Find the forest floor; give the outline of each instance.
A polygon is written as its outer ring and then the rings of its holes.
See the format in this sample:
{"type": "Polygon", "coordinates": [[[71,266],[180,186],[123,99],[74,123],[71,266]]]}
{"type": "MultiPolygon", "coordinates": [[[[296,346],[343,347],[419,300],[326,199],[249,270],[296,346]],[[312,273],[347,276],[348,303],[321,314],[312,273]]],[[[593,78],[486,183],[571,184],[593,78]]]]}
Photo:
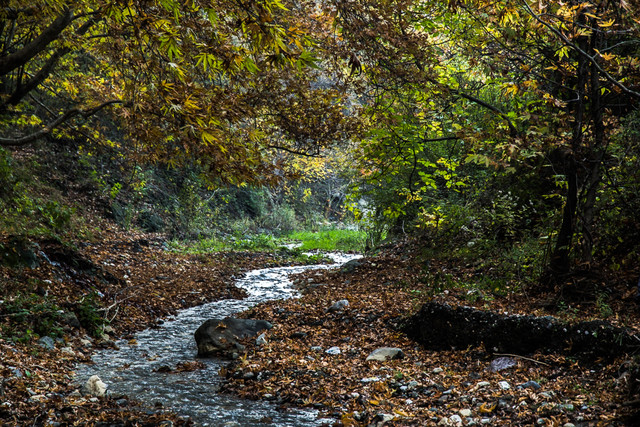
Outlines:
{"type": "MultiPolygon", "coordinates": [[[[482,272],[471,266],[435,260],[417,262],[418,248],[397,244],[359,262],[354,268],[305,272],[294,279],[304,294],[300,299],[264,303],[242,315],[271,321],[275,327],[267,332],[267,343],[259,346],[249,340],[246,353],[220,374],[228,379],[223,390],[250,399],[268,399],[285,410],[289,407],[311,407],[336,419],[337,425],[639,425],[634,416],[637,402],[628,368],[631,355],[585,363],[570,357],[552,354],[502,355],[480,348],[431,352],[419,346],[402,332],[402,323],[426,301],[445,302],[452,305],[466,305],[499,312],[557,316],[569,321],[607,317],[612,324],[640,331],[640,320],[634,300],[636,290],[619,280],[606,301],[577,303],[561,310],[549,303],[556,295],[552,293],[533,295],[524,291],[495,295],[489,290],[477,292],[454,285],[482,272]],[[403,358],[382,362],[365,360],[369,354],[382,346],[402,349],[403,358]],[[434,289],[432,277],[439,272],[449,274],[450,287],[434,289]],[[338,300],[348,300],[348,305],[338,310],[327,310],[338,300]]],[[[168,251],[161,236],[126,232],[105,223],[102,236],[71,249],[53,241],[38,242],[39,267],[18,270],[0,267],[3,294],[0,306],[0,425],[187,425],[191,422],[161,408],[140,408],[134,400],[120,396],[96,397],[82,395],[72,380],[74,364],[88,362],[96,349],[114,346],[113,338],[132,338],[134,332],[149,327],[178,310],[222,298],[242,297],[242,292],[233,286],[233,279],[248,269],[287,264],[284,256],[260,253],[221,253],[206,255],[183,255],[168,251]],[[61,326],[53,349],[42,348],[33,333],[48,312],[24,314],[15,308],[20,295],[33,294],[56,304],[55,308],[64,311],[78,310],[78,295],[98,295],[97,307],[83,306],[112,321],[106,330],[89,331],[70,324],[61,326]],[[29,324],[26,332],[17,324],[29,324]]]]}
{"type": "MultiPolygon", "coordinates": [[[[162,235],[125,231],[107,221],[95,226],[102,231],[91,242],[79,243],[73,248],[50,239],[32,242],[32,247],[18,249],[28,259],[33,258],[38,266],[13,268],[0,265],[0,425],[79,425],[104,423],[108,425],[157,425],[163,420],[181,424],[190,422],[159,408],[151,410],[140,409],[134,400],[124,400],[114,396],[99,399],[78,394],[79,385],[72,381],[74,364],[90,362],[91,353],[99,349],[114,347],[117,338],[131,339],[134,333],[155,325],[181,309],[223,299],[244,297],[243,291],[233,285],[234,280],[250,269],[289,264],[291,260],[287,254],[272,254],[257,252],[224,252],[201,255],[185,255],[168,250],[162,235]],[[38,339],[45,335],[53,337],[53,349],[38,339]],[[104,318],[109,322],[105,328],[98,327],[104,318]]],[[[0,235],[0,243],[5,248],[16,248],[12,237],[0,235]]]]}
{"type": "MultiPolygon", "coordinates": [[[[622,355],[614,360],[579,361],[574,357],[550,354],[495,354],[483,347],[444,351],[430,351],[419,346],[402,332],[402,324],[427,300],[456,306],[463,305],[501,313],[547,316],[553,315],[569,322],[602,318],[604,313],[610,323],[637,332],[640,325],[634,289],[621,280],[618,286],[608,286],[615,298],[608,299],[606,314],[602,305],[587,301],[571,310],[550,310],[549,301],[557,297],[556,291],[535,295],[522,291],[498,296],[485,291],[479,295],[462,286],[436,291],[424,280],[425,264],[418,265],[410,247],[399,245],[388,249],[377,257],[368,258],[352,269],[302,273],[295,281],[305,293],[301,299],[264,303],[245,315],[271,321],[276,326],[268,332],[267,345],[249,347],[247,356],[235,362],[225,373],[229,381],[226,390],[248,398],[270,399],[286,407],[290,405],[314,407],[341,420],[343,425],[566,425],[640,425],[640,420],[635,417],[638,401],[629,393],[636,385],[629,368],[630,355],[622,355]],[[371,351],[384,347],[400,348],[403,358],[384,361],[366,360],[371,351]],[[335,302],[345,298],[350,304],[341,310],[329,310],[335,302]]],[[[468,278],[481,273],[473,267],[430,260],[425,268],[431,272],[450,272],[454,282],[469,283],[468,278]]]]}

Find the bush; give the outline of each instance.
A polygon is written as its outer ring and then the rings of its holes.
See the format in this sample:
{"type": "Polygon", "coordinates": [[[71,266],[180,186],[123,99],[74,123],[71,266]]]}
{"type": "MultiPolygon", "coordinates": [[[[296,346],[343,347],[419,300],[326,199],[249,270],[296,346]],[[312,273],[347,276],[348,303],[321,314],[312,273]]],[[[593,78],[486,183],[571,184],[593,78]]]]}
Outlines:
{"type": "Polygon", "coordinates": [[[63,335],[63,331],[59,323],[62,311],[58,306],[44,297],[34,294],[20,294],[8,301],[4,301],[0,306],[0,312],[7,322],[2,329],[2,334],[18,342],[27,342],[34,336],[44,336],[59,337],[63,335]]]}
{"type": "Polygon", "coordinates": [[[100,314],[99,309],[100,309],[98,296],[96,292],[91,292],[83,297],[81,301],[77,306],[74,311],[82,327],[90,334],[94,336],[99,336],[102,327],[106,322],[100,314]]]}

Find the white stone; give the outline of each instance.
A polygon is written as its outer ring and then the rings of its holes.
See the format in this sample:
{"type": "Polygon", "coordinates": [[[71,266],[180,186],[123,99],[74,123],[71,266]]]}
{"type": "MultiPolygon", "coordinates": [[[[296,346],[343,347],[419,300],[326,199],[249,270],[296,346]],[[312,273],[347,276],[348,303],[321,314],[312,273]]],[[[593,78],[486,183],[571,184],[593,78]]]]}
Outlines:
{"type": "Polygon", "coordinates": [[[443,372],[443,368],[439,368],[441,367],[437,368],[434,368],[431,372],[435,374],[443,372]]]}
{"type": "Polygon", "coordinates": [[[472,415],[472,411],[469,409],[460,409],[459,412],[460,416],[465,417],[470,417],[472,415]]]}
{"type": "Polygon", "coordinates": [[[449,422],[453,424],[454,425],[461,425],[462,423],[462,418],[458,415],[456,414],[449,417],[449,422]]]}
{"type": "Polygon", "coordinates": [[[383,361],[397,359],[402,358],[404,355],[403,351],[399,348],[383,347],[375,350],[367,356],[366,361],[383,361]]]}
{"type": "Polygon", "coordinates": [[[266,335],[263,333],[256,338],[256,345],[261,346],[267,344],[266,335]]]}
{"type": "Polygon", "coordinates": [[[335,346],[325,350],[325,353],[333,355],[336,355],[341,354],[341,350],[339,347],[335,346]]]}
{"type": "Polygon", "coordinates": [[[476,387],[478,388],[482,388],[485,387],[490,386],[490,382],[486,381],[482,381],[478,383],[476,387]]]}
{"type": "Polygon", "coordinates": [[[60,350],[61,352],[67,354],[71,356],[75,356],[75,352],[73,351],[71,347],[64,347],[60,348],[60,350]]]}
{"type": "Polygon", "coordinates": [[[107,387],[105,383],[96,375],[92,375],[87,381],[85,385],[86,392],[91,395],[97,397],[101,397],[105,396],[107,387]]]}
{"type": "Polygon", "coordinates": [[[509,383],[506,381],[500,381],[498,384],[501,390],[509,390],[511,388],[509,383]]]}

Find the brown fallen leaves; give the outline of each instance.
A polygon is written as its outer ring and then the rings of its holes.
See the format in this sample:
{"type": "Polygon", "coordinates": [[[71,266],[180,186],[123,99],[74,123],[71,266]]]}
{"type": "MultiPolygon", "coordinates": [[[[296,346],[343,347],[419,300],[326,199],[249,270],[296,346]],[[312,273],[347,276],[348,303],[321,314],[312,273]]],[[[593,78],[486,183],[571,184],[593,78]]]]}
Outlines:
{"type": "MultiPolygon", "coordinates": [[[[547,314],[538,301],[516,296],[470,301],[464,288],[434,295],[429,283],[421,279],[423,268],[415,265],[403,249],[366,260],[351,273],[336,271],[311,271],[299,276],[296,281],[306,294],[298,300],[277,301],[258,306],[244,315],[268,320],[276,326],[266,333],[268,342],[262,346],[249,345],[249,351],[221,373],[228,378],[226,390],[248,398],[270,400],[282,406],[316,407],[343,425],[351,426],[385,422],[390,425],[467,425],[470,421],[492,425],[561,425],[568,423],[587,425],[610,424],[633,408],[625,405],[618,369],[622,363],[583,365],[565,357],[541,354],[516,359],[516,366],[496,373],[487,369],[497,355],[475,348],[436,352],[421,349],[401,332],[403,317],[412,314],[428,298],[510,312],[547,314]],[[387,362],[365,361],[366,357],[378,347],[400,347],[405,357],[387,362]],[[341,310],[326,312],[333,302],[347,298],[349,305],[341,310]]],[[[122,232],[115,228],[106,228],[102,237],[71,252],[54,242],[40,242],[44,254],[63,253],[53,264],[43,263],[38,268],[15,271],[0,267],[6,299],[19,292],[35,292],[31,287],[47,285],[41,290],[61,306],[77,301],[89,292],[100,293],[101,314],[112,322],[113,335],[124,336],[153,324],[160,318],[183,308],[222,298],[241,297],[241,292],[233,286],[233,277],[243,270],[277,264],[282,261],[263,254],[219,254],[203,256],[180,255],[165,251],[160,236],[122,232]],[[77,258],[77,262],[60,262],[67,258],[77,258]]],[[[90,425],[102,422],[123,425],[156,425],[170,421],[175,425],[186,425],[190,422],[160,409],[140,409],[130,397],[92,398],[75,393],[77,386],[72,381],[73,364],[87,360],[94,348],[86,345],[84,331],[68,328],[55,350],[43,350],[32,341],[21,345],[0,337],[0,425],[11,425],[59,423],[63,425],[90,425]],[[67,346],[73,353],[60,349],[67,346]]],[[[640,324],[635,314],[613,307],[628,327],[640,324]]],[[[457,275],[476,274],[470,270],[432,263],[431,269],[452,271],[457,275]]],[[[167,368],[168,372],[199,369],[199,361],[167,368]]],[[[96,346],[113,345],[102,338],[93,341],[96,346]]]]}
{"type": "MultiPolygon", "coordinates": [[[[64,246],[55,241],[38,241],[38,248],[46,257],[39,255],[40,266],[33,268],[12,269],[0,266],[0,324],[6,335],[0,335],[0,425],[43,425],[59,423],[66,425],[91,425],[102,422],[124,425],[158,425],[163,421],[171,421],[177,426],[191,423],[159,408],[151,410],[137,407],[133,397],[117,396],[106,398],[94,398],[77,394],[78,385],[73,382],[73,368],[76,363],[87,362],[94,348],[114,345],[111,339],[130,335],[134,332],[154,325],[158,320],[183,308],[225,298],[241,298],[244,293],[233,285],[234,278],[248,269],[280,264],[283,260],[271,255],[255,253],[222,253],[207,255],[183,255],[165,250],[163,236],[125,231],[103,222],[103,231],[93,242],[79,243],[74,247],[64,246]],[[99,338],[80,328],[63,325],[54,350],[46,350],[37,344],[37,336],[15,336],[17,317],[4,312],[7,303],[30,293],[40,295],[58,307],[71,310],[92,293],[98,295],[99,315],[110,322],[109,332],[99,338]],[[14,342],[17,337],[24,343],[14,342]]],[[[200,369],[200,361],[169,368],[175,371],[200,369]]]]}
{"type": "MultiPolygon", "coordinates": [[[[590,425],[608,425],[629,412],[618,377],[622,358],[610,364],[597,363],[587,366],[565,357],[539,353],[528,357],[511,356],[517,362],[514,367],[498,372],[491,372],[488,365],[497,357],[484,349],[473,348],[436,352],[423,349],[410,340],[400,331],[404,316],[414,313],[427,289],[416,280],[417,267],[408,260],[392,254],[365,261],[351,273],[338,271],[306,272],[297,278],[297,283],[306,290],[301,299],[266,303],[254,308],[245,315],[270,321],[275,325],[267,334],[268,343],[262,346],[250,345],[247,353],[222,373],[229,380],[224,389],[247,398],[270,400],[282,406],[303,406],[317,408],[343,425],[365,425],[381,423],[388,425],[466,425],[470,423],[494,425],[563,425],[567,423],[590,425]],[[404,351],[404,359],[382,362],[364,360],[378,347],[398,347],[404,351]],[[342,299],[350,301],[348,307],[334,312],[326,311],[334,302],[342,299]]],[[[437,297],[454,304],[467,303],[457,297],[465,295],[453,291],[437,297]]],[[[510,312],[531,310],[521,301],[508,308],[510,312]]]]}

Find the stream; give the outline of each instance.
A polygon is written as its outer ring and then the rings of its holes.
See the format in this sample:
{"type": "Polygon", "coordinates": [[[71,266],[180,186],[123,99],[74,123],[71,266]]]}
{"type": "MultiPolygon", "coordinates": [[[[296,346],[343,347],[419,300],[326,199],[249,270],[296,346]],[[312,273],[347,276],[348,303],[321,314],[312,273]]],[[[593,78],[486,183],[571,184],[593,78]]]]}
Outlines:
{"type": "Polygon", "coordinates": [[[242,300],[222,300],[183,310],[157,328],[145,330],[135,335],[136,345],[130,345],[124,339],[117,342],[118,350],[101,350],[92,355],[93,365],[79,365],[76,370],[76,380],[82,385],[91,375],[98,375],[108,386],[108,393],[112,395],[125,395],[140,401],[150,407],[162,405],[165,409],[170,409],[181,415],[190,417],[196,424],[206,426],[245,426],[258,425],[289,426],[314,426],[322,424],[323,420],[317,418],[317,411],[297,409],[284,411],[278,410],[276,405],[266,402],[245,400],[229,395],[218,393],[221,381],[217,372],[228,363],[224,360],[209,358],[198,359],[205,364],[206,368],[188,372],[161,373],[156,371],[162,367],[175,368],[177,364],[196,360],[197,350],[193,333],[208,318],[224,318],[246,310],[259,303],[271,300],[292,298],[300,296],[287,276],[307,270],[335,268],[361,256],[355,255],[334,253],[329,255],[336,264],[269,268],[250,271],[235,285],[246,290],[248,297],[242,300]]]}

